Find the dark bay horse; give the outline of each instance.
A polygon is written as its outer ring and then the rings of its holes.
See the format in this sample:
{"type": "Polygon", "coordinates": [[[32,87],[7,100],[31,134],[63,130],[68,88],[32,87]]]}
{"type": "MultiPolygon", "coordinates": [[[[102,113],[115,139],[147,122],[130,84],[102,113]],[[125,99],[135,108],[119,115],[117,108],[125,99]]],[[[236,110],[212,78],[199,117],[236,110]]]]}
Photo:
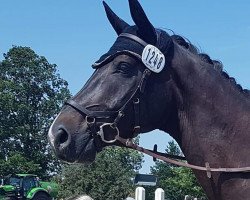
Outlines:
{"type": "MultiPolygon", "coordinates": [[[[111,24],[118,35],[117,39],[109,51],[98,60],[93,66],[96,70],[81,90],[67,102],[51,126],[49,133],[49,140],[57,156],[61,159],[72,163],[76,162],[83,163],[94,161],[97,152],[101,151],[103,147],[110,145],[124,146],[115,139],[117,135],[125,139],[134,137],[140,133],[148,132],[155,129],[159,129],[168,133],[177,141],[190,164],[203,166],[207,163],[214,168],[226,167],[231,168],[250,167],[250,111],[250,92],[241,88],[236,82],[223,71],[221,63],[211,59],[208,55],[200,54],[193,45],[177,35],[170,35],[163,30],[154,28],[137,0],[129,0],[131,15],[136,25],[131,26],[121,19],[104,3],[107,16],[111,24]]],[[[213,172],[211,178],[207,177],[206,172],[194,170],[195,174],[210,200],[245,200],[250,199],[250,173],[246,172],[229,173],[213,172]]]]}

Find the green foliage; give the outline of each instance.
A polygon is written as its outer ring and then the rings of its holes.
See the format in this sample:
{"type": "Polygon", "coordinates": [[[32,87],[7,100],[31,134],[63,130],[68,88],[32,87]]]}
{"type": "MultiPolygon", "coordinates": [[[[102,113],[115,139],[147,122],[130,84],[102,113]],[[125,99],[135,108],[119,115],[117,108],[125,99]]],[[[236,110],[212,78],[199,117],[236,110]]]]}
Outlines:
{"type": "MultiPolygon", "coordinates": [[[[67,86],[67,82],[60,78],[57,73],[56,64],[49,64],[45,57],[39,56],[31,49],[27,47],[19,47],[13,46],[8,53],[4,54],[4,60],[0,62],[0,142],[0,154],[1,164],[9,167],[13,169],[15,165],[10,166],[10,159],[14,157],[19,157],[18,164],[26,162],[32,164],[39,165],[39,169],[31,167],[35,171],[40,172],[37,174],[43,177],[48,175],[58,169],[58,162],[52,157],[47,140],[47,133],[52,120],[65,100],[70,96],[67,86]],[[17,153],[14,156],[13,152],[17,153]]],[[[1,172],[0,175],[6,175],[7,172],[1,172]]]]}
{"type": "Polygon", "coordinates": [[[171,154],[169,155],[174,155],[183,156],[183,155],[180,149],[176,143],[172,140],[173,141],[169,141],[168,144],[167,148],[165,149],[166,153],[171,154]]]}
{"type": "MultiPolygon", "coordinates": [[[[195,197],[202,198],[206,197],[202,189],[199,185],[191,169],[183,167],[177,167],[167,163],[161,161],[157,161],[154,167],[151,168],[151,173],[155,175],[157,175],[158,179],[157,187],[160,187],[164,189],[165,193],[165,197],[170,200],[183,200],[186,194],[195,197]]],[[[167,147],[166,152],[173,155],[182,155],[182,154],[178,146],[173,142],[175,141],[170,141],[172,142],[169,142],[167,147]]],[[[148,197],[152,199],[152,193],[149,193],[150,197],[148,197]]]]}
{"type": "Polygon", "coordinates": [[[39,172],[40,169],[39,164],[36,164],[32,161],[27,160],[27,159],[20,154],[18,153],[10,153],[10,155],[8,158],[8,160],[0,160],[0,174],[2,175],[22,173],[35,173],[39,172]]]}
{"type": "Polygon", "coordinates": [[[142,158],[142,154],[135,151],[123,148],[115,147],[108,147],[100,153],[98,155],[95,162],[88,166],[78,165],[65,165],[61,179],[58,179],[61,186],[59,193],[61,197],[67,197],[74,196],[80,194],[86,194],[90,196],[96,200],[107,200],[124,199],[130,194],[134,194],[134,188],[131,181],[135,174],[135,170],[141,169],[142,158]]]}

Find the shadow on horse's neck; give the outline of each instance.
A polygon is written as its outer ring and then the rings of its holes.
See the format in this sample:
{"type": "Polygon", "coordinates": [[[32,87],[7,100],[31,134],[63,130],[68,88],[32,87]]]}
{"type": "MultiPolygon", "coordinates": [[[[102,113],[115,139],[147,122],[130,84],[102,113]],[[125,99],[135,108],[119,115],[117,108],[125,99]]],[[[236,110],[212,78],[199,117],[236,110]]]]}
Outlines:
{"type": "Polygon", "coordinates": [[[235,141],[244,146],[249,142],[243,139],[246,134],[250,124],[249,113],[250,104],[249,99],[240,92],[229,80],[224,77],[209,64],[201,60],[198,56],[175,44],[175,54],[172,62],[173,80],[173,89],[176,105],[176,116],[173,116],[169,124],[175,123],[175,126],[171,125],[171,128],[166,127],[165,131],[175,138],[189,162],[204,166],[205,162],[211,162],[212,166],[221,165],[216,161],[220,160],[223,164],[228,166],[230,161],[234,159],[234,155],[236,148],[235,141]]]}

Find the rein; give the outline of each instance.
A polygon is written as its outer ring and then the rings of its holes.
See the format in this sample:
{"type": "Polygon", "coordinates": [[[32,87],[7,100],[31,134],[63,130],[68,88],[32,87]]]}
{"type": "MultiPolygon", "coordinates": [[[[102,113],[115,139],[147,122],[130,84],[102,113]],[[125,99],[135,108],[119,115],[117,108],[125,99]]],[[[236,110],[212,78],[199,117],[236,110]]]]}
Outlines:
{"type": "MultiPolygon", "coordinates": [[[[116,136],[117,141],[121,142],[122,144],[128,148],[130,148],[138,151],[153,157],[154,158],[161,160],[165,162],[173,164],[178,166],[190,168],[196,170],[202,171],[206,171],[209,178],[211,178],[211,172],[227,172],[231,173],[240,172],[250,172],[250,167],[230,168],[211,168],[209,165],[209,163],[205,163],[205,167],[194,165],[184,162],[182,162],[169,158],[171,155],[167,154],[164,154],[165,156],[161,153],[149,150],[135,144],[132,139],[125,139],[119,136],[116,136]]],[[[181,157],[177,156],[178,157],[172,156],[176,159],[182,159],[185,157],[181,157]]]]}

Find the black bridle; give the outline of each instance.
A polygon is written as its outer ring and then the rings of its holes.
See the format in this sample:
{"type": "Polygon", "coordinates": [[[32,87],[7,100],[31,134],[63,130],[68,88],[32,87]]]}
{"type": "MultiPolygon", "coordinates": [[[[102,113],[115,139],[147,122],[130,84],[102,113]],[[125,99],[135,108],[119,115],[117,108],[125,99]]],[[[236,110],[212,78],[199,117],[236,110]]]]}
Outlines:
{"type": "MultiPolygon", "coordinates": [[[[132,102],[133,102],[135,120],[134,123],[133,138],[140,133],[140,98],[141,94],[143,94],[147,80],[151,73],[151,71],[146,68],[142,74],[141,78],[137,86],[131,96],[118,111],[94,111],[90,110],[85,107],[80,105],[75,101],[74,102],[73,98],[65,102],[65,105],[69,105],[77,111],[82,115],[85,116],[85,119],[93,137],[100,136],[102,141],[109,144],[116,142],[117,138],[116,136],[119,136],[119,129],[117,125],[123,116],[124,117],[127,106],[132,102]],[[97,126],[97,122],[100,120],[104,123],[99,127],[97,126]],[[107,122],[106,119],[113,119],[113,122],[107,122]],[[106,130],[110,131],[109,132],[109,136],[105,134],[106,130]]],[[[124,37],[137,42],[144,48],[148,44],[138,37],[134,35],[127,33],[123,33],[118,36],[120,37],[124,37]]],[[[134,55],[141,60],[141,55],[134,52],[126,51],[124,52],[130,53],[134,55]]]]}

